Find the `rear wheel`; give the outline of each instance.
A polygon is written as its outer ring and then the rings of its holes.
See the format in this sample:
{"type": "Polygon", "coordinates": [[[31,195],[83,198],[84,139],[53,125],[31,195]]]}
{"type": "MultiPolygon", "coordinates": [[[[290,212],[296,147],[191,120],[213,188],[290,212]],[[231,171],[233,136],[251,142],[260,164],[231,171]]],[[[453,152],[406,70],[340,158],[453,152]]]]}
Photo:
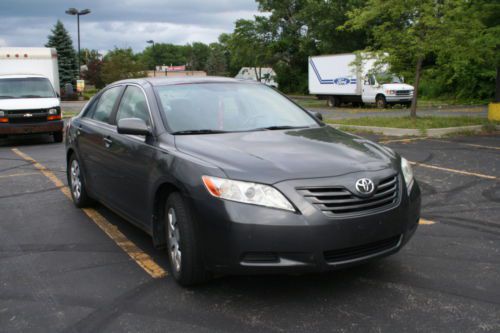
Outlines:
{"type": "Polygon", "coordinates": [[[70,158],[67,168],[67,174],[68,182],[74,204],[79,208],[89,207],[94,201],[88,196],[85,183],[83,177],[83,173],[79,162],[74,153],[70,158]]]}
{"type": "Polygon", "coordinates": [[[330,107],[339,107],[341,105],[341,101],[339,97],[335,96],[329,96],[327,100],[327,105],[330,107]]]}
{"type": "Polygon", "coordinates": [[[376,98],[376,104],[377,108],[386,108],[387,106],[387,104],[385,96],[381,95],[378,95],[376,98]]]}
{"type": "Polygon", "coordinates": [[[54,142],[59,143],[63,142],[63,131],[58,131],[60,132],[54,132],[53,134],[54,142]]]}
{"type": "Polygon", "coordinates": [[[204,266],[199,245],[200,245],[194,219],[183,197],[179,193],[175,192],[168,197],[165,207],[165,212],[164,216],[166,227],[167,248],[170,266],[172,273],[177,282],[184,286],[188,286],[198,284],[208,280],[209,275],[204,266]]]}

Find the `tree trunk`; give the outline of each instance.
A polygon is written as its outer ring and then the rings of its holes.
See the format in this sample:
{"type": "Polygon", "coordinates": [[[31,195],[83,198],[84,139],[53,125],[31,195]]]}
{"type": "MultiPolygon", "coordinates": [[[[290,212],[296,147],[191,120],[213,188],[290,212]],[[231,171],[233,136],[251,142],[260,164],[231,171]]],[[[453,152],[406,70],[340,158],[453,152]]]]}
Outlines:
{"type": "Polygon", "coordinates": [[[495,100],[493,100],[497,103],[500,103],[500,66],[497,66],[496,71],[496,85],[495,96],[495,100]]]}
{"type": "Polygon", "coordinates": [[[423,61],[423,57],[419,57],[417,60],[415,78],[414,87],[414,91],[411,105],[411,109],[410,114],[411,118],[416,118],[416,110],[417,106],[418,90],[420,81],[422,66],[423,61]]]}

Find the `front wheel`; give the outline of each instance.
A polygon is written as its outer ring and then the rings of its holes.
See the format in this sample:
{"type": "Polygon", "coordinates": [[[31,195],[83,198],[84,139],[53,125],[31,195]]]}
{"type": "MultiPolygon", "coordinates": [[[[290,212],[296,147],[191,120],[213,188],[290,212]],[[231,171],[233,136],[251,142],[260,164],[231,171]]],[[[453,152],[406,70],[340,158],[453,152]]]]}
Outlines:
{"type": "Polygon", "coordinates": [[[71,193],[72,198],[75,205],[79,208],[83,208],[92,205],[93,201],[88,195],[85,183],[83,178],[83,174],[80,163],[75,154],[70,157],[67,168],[67,173],[68,183],[71,193]]]}
{"type": "Polygon", "coordinates": [[[178,283],[184,286],[188,286],[198,284],[207,281],[209,276],[204,266],[200,250],[200,245],[194,219],[184,199],[179,193],[175,192],[168,197],[165,207],[164,217],[166,226],[167,250],[172,274],[178,283]]]}
{"type": "Polygon", "coordinates": [[[53,134],[54,142],[59,143],[63,142],[63,131],[58,131],[60,132],[54,132],[53,134]]]}
{"type": "Polygon", "coordinates": [[[380,109],[388,107],[387,106],[387,104],[385,96],[381,95],[380,95],[376,97],[376,104],[377,108],[381,108],[380,109]]]}

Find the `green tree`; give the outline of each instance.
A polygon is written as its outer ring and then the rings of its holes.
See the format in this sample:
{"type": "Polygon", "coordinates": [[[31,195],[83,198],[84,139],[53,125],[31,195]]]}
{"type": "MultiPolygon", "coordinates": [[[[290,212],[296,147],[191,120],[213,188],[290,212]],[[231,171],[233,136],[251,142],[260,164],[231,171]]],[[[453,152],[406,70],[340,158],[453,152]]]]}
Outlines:
{"type": "Polygon", "coordinates": [[[227,76],[228,65],[225,47],[219,43],[212,43],[208,46],[210,51],[206,64],[205,69],[209,75],[227,76]]]}
{"type": "Polygon", "coordinates": [[[186,45],[187,56],[186,54],[188,68],[191,70],[204,70],[206,66],[211,53],[211,48],[210,46],[200,42],[195,42],[191,45],[186,45]]]}
{"type": "Polygon", "coordinates": [[[269,30],[269,23],[266,17],[256,17],[255,20],[247,20],[241,19],[236,22],[234,31],[229,37],[227,41],[228,48],[230,48],[232,65],[239,68],[244,67],[253,67],[257,80],[261,80],[261,68],[269,66],[272,54],[271,52],[272,34],[269,30]]]}
{"type": "Polygon", "coordinates": [[[110,51],[105,55],[102,67],[102,79],[107,84],[123,79],[143,77],[147,75],[146,71],[146,66],[140,61],[138,56],[134,55],[131,48],[121,49],[123,48],[115,48],[114,50],[110,51]]]}
{"type": "Polygon", "coordinates": [[[55,48],[57,51],[60,82],[60,86],[63,87],[67,83],[71,83],[76,77],[78,72],[77,67],[75,51],[73,47],[72,40],[68,32],[65,28],[62,22],[58,20],[54,27],[51,31],[51,35],[48,36],[48,41],[44,46],[55,48]]]}

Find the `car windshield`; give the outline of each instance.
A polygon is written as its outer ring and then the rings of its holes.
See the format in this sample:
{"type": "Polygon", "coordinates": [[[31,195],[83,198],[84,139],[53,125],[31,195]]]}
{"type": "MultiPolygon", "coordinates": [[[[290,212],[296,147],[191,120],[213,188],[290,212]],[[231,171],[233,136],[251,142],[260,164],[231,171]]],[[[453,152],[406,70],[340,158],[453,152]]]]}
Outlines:
{"type": "Polygon", "coordinates": [[[0,99],[23,98],[51,98],[55,97],[55,92],[49,80],[45,78],[37,77],[31,77],[27,78],[0,78],[0,99]]]}
{"type": "Polygon", "coordinates": [[[188,84],[157,86],[156,91],[161,103],[170,130],[175,134],[201,134],[261,130],[269,130],[314,127],[320,127],[319,123],[310,115],[283,96],[266,85],[241,83],[198,83],[196,84],[188,84]]]}

